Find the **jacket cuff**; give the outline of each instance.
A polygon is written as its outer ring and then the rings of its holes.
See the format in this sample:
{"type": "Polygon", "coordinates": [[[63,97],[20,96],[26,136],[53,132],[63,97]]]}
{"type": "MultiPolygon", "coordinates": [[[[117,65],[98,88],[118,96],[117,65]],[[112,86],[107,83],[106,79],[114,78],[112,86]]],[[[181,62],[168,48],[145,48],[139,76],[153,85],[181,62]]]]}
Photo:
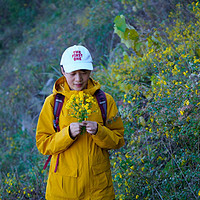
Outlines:
{"type": "Polygon", "coordinates": [[[98,130],[97,133],[93,135],[94,137],[99,139],[99,140],[103,141],[106,136],[106,134],[104,134],[104,127],[98,123],[97,122],[98,126],[98,130]]]}
{"type": "Polygon", "coordinates": [[[69,131],[69,135],[72,140],[74,140],[78,137],[73,137],[71,134],[70,127],[69,125],[68,133],[69,131]]]}
{"type": "Polygon", "coordinates": [[[58,143],[60,144],[61,148],[62,148],[64,149],[69,147],[75,140],[70,137],[69,132],[69,126],[68,126],[64,128],[60,131],[59,135],[60,134],[59,138],[58,136],[59,140],[58,138],[59,142],[58,143]]]}

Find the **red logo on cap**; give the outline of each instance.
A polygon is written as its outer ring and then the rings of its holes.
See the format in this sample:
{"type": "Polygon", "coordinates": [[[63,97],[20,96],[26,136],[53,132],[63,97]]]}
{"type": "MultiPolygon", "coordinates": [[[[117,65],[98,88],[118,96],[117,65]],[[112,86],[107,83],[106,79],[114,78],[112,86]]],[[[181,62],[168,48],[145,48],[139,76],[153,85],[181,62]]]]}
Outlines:
{"type": "Polygon", "coordinates": [[[72,59],[73,57],[74,61],[79,60],[81,60],[81,59],[83,55],[82,53],[81,55],[81,51],[73,51],[72,59]]]}

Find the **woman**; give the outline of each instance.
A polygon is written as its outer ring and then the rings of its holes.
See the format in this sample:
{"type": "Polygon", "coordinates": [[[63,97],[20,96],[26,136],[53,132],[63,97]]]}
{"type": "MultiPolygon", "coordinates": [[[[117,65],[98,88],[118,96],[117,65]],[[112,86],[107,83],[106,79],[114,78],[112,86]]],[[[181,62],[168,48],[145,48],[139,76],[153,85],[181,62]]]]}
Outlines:
{"type": "Polygon", "coordinates": [[[123,136],[124,132],[123,124],[118,112],[116,105],[112,97],[106,93],[107,107],[107,121],[104,125],[100,109],[98,103],[93,105],[91,114],[86,121],[78,122],[76,118],[72,117],[66,107],[66,104],[73,94],[77,94],[81,91],[94,97],[96,102],[95,93],[101,87],[99,83],[90,78],[91,71],[93,70],[92,59],[90,53],[85,47],[75,45],[66,49],[62,55],[60,64],[63,76],[56,81],[53,90],[53,94],[47,97],[44,104],[39,117],[36,134],[36,144],[39,151],[45,155],[52,155],[46,191],[46,200],[79,200],[83,199],[100,200],[110,200],[115,198],[111,174],[109,156],[108,150],[120,148],[124,145],[124,140],[123,136]],[[53,126],[54,115],[53,114],[54,100],[57,92],[65,96],[64,103],[59,118],[60,131],[56,132],[53,126]],[[84,125],[86,130],[85,134],[81,134],[84,125]],[[54,169],[57,164],[57,170],[54,169]]]}

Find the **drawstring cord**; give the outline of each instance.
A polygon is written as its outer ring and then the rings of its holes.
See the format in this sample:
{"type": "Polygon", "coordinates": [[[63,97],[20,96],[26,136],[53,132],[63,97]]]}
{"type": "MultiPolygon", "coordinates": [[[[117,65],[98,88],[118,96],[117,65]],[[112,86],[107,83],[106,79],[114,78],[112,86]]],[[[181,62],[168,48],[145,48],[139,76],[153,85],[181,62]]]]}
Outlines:
{"type": "Polygon", "coordinates": [[[59,161],[60,152],[57,157],[56,165],[55,168],[54,172],[56,173],[59,161]]]}

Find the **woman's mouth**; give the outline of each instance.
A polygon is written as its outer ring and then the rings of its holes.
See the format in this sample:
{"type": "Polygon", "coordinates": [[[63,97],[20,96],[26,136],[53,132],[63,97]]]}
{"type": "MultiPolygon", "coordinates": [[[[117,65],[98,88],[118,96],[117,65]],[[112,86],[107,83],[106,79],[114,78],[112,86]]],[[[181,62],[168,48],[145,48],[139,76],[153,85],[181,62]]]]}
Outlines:
{"type": "Polygon", "coordinates": [[[82,84],[75,84],[75,86],[79,88],[82,87],[82,84]]]}

